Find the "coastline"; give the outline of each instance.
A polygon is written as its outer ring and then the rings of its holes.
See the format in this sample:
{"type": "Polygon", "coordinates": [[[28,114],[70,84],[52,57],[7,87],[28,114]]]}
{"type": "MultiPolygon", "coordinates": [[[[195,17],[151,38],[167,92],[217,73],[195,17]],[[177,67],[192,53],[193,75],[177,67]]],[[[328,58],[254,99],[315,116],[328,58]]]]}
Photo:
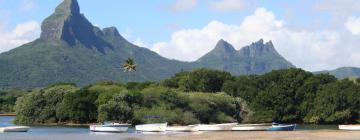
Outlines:
{"type": "Polygon", "coordinates": [[[4,114],[0,114],[0,116],[16,116],[16,114],[14,113],[2,113],[4,114]]]}
{"type": "Polygon", "coordinates": [[[97,140],[101,139],[110,140],[187,140],[191,139],[202,140],[235,140],[239,139],[244,140],[315,140],[358,140],[360,136],[360,133],[353,131],[340,131],[322,130],[317,131],[280,131],[276,132],[264,131],[250,131],[234,132],[230,131],[216,132],[187,133],[172,133],[164,134],[160,133],[146,134],[140,134],[134,133],[130,134],[126,133],[109,134],[99,133],[91,133],[83,132],[85,133],[63,134],[57,134],[55,133],[43,135],[44,134],[32,134],[29,138],[29,135],[3,135],[2,139],[34,140],[45,139],[50,139],[55,140],[74,139],[74,137],[79,140],[97,140]]]}
{"type": "Polygon", "coordinates": [[[326,130],[319,130],[315,131],[279,131],[275,132],[265,131],[234,131],[212,132],[207,132],[195,134],[186,134],[164,135],[147,135],[142,138],[140,136],[139,140],[145,139],[148,140],[185,140],[189,139],[206,140],[225,140],[230,139],[253,140],[279,140],[277,139],[286,140],[315,140],[313,139],[320,140],[356,140],[360,137],[360,133],[357,131],[348,131],[326,130]]]}

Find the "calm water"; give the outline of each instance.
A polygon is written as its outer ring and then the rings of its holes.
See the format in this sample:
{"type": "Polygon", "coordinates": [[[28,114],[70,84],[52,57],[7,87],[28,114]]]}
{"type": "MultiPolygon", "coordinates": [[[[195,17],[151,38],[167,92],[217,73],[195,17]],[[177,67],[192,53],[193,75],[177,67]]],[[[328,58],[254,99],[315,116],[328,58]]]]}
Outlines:
{"type": "MultiPolygon", "coordinates": [[[[34,126],[26,133],[0,133],[0,140],[58,140],[70,140],[74,139],[79,140],[90,140],[88,139],[95,140],[130,140],[140,138],[145,138],[150,135],[154,136],[160,136],[185,135],[183,136],[190,135],[195,135],[200,133],[164,133],[146,134],[136,133],[133,128],[127,133],[96,133],[90,132],[88,128],[74,127],[50,127],[38,126],[34,126]]],[[[300,125],[297,127],[297,131],[307,131],[311,130],[315,131],[322,130],[336,130],[338,126],[332,125],[300,125]]],[[[14,117],[0,117],[0,126],[13,126],[12,122],[14,119],[14,117]]]]}

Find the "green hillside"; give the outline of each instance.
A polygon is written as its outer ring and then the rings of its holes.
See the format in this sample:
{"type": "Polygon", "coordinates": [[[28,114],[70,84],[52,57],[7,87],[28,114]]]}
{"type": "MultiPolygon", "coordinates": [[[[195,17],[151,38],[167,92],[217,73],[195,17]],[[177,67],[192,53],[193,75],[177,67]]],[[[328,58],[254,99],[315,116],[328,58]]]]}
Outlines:
{"type": "Polygon", "coordinates": [[[352,67],[340,67],[342,68],[338,68],[334,70],[327,71],[323,71],[315,72],[316,73],[329,73],[329,74],[333,75],[339,79],[350,78],[356,77],[360,77],[360,68],[352,67]]]}
{"type": "MultiPolygon", "coordinates": [[[[270,71],[274,69],[285,69],[293,66],[279,55],[273,47],[262,43],[248,46],[239,51],[232,50],[228,53],[219,51],[219,56],[210,53],[202,58],[198,61],[190,63],[167,59],[146,48],[139,47],[130,43],[121,36],[115,27],[111,27],[102,29],[92,25],[81,13],[77,0],[65,0],[56,8],[54,13],[44,20],[41,27],[42,31],[40,38],[30,43],[21,46],[8,52],[0,54],[0,88],[25,88],[44,87],[50,84],[61,82],[68,82],[75,83],[81,86],[101,80],[132,81],[143,81],[164,79],[184,70],[191,70],[202,67],[228,71],[235,75],[254,74],[259,74],[270,71]],[[121,68],[122,63],[128,58],[134,59],[138,67],[136,72],[132,73],[125,73],[121,68]]],[[[231,44],[227,45],[231,50],[231,44]]]]}

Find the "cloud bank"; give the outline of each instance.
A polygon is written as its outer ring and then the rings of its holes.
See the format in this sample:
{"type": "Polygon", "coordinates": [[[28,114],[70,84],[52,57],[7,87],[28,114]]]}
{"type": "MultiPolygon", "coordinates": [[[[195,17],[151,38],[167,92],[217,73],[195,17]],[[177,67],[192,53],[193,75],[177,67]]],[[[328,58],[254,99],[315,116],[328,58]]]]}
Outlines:
{"type": "Polygon", "coordinates": [[[12,31],[5,31],[3,26],[2,28],[0,23],[0,53],[3,52],[8,51],[17,47],[21,45],[32,41],[38,37],[40,33],[40,26],[38,22],[34,21],[27,21],[29,22],[22,23],[17,25],[12,31]]]}
{"type": "Polygon", "coordinates": [[[180,12],[187,11],[192,9],[196,7],[198,3],[198,0],[176,0],[176,2],[172,5],[170,7],[170,11],[175,13],[180,12]]]}
{"type": "Polygon", "coordinates": [[[209,3],[209,8],[213,10],[222,12],[233,11],[239,11],[243,10],[249,6],[250,5],[250,1],[246,0],[216,0],[209,3]]]}
{"type": "MultiPolygon", "coordinates": [[[[262,38],[266,40],[272,40],[278,52],[291,62],[297,66],[311,71],[327,69],[331,69],[342,66],[360,66],[360,49],[353,45],[357,42],[358,38],[355,38],[348,33],[336,30],[319,30],[315,31],[303,30],[296,30],[287,27],[285,21],[276,18],[274,13],[264,8],[257,8],[252,15],[247,16],[239,25],[226,24],[215,20],[210,22],[202,28],[196,29],[185,29],[174,32],[171,37],[172,40],[160,42],[154,44],[152,50],[159,53],[164,57],[187,61],[192,61],[196,60],[214,48],[217,41],[221,39],[224,39],[233,44],[238,49],[262,38]]],[[[344,24],[352,33],[359,34],[359,26],[358,19],[350,18],[348,23],[344,24]]]]}

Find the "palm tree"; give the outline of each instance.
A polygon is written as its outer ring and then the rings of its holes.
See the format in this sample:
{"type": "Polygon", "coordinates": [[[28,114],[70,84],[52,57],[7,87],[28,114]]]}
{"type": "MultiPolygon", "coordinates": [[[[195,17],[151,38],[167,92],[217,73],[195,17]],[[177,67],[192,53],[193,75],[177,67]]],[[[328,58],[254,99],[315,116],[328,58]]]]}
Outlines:
{"type": "Polygon", "coordinates": [[[122,66],[122,67],[125,73],[126,72],[131,72],[136,71],[136,65],[134,60],[130,58],[128,58],[128,60],[127,58],[125,62],[122,66]]]}

